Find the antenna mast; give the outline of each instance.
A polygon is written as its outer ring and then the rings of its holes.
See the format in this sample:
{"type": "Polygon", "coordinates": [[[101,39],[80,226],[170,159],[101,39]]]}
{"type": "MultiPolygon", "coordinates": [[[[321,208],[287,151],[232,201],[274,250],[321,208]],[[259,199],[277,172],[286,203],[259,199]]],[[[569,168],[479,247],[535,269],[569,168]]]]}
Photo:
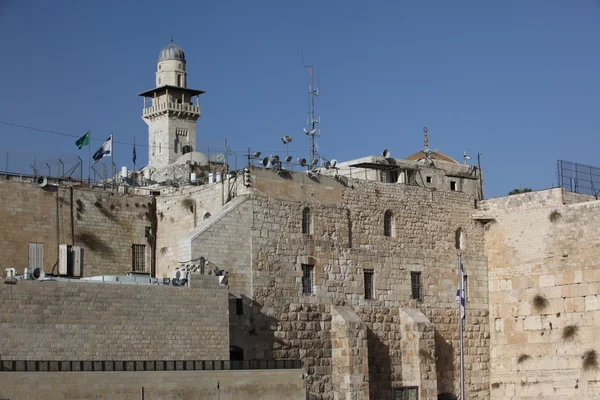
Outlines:
{"type": "Polygon", "coordinates": [[[316,118],[315,109],[315,99],[319,94],[319,90],[315,87],[314,66],[304,64],[304,58],[302,53],[303,67],[308,68],[309,73],[311,78],[311,82],[309,86],[310,102],[310,107],[309,111],[310,121],[308,121],[308,127],[303,130],[309,136],[310,144],[310,161],[313,162],[317,154],[316,147],[317,125],[320,121],[316,118]]]}

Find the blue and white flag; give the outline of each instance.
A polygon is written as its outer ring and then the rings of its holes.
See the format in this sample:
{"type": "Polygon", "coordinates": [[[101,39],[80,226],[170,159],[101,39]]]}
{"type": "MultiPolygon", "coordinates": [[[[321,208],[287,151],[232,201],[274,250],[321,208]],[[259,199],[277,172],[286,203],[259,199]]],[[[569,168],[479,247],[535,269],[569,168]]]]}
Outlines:
{"type": "Polygon", "coordinates": [[[112,133],[109,137],[103,144],[94,154],[92,158],[93,158],[94,162],[98,162],[100,160],[105,156],[112,156],[112,138],[113,140],[112,133]]]}
{"type": "Polygon", "coordinates": [[[465,299],[464,276],[464,269],[463,264],[461,259],[460,265],[459,284],[456,296],[456,302],[460,304],[460,317],[464,322],[466,315],[465,307],[466,303],[465,299]]]}

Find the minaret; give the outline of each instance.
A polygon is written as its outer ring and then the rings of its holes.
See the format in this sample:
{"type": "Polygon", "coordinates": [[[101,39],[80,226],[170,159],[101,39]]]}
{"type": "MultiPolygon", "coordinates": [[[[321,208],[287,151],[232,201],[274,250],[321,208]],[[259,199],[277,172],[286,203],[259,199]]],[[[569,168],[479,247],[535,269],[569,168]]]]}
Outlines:
{"type": "Polygon", "coordinates": [[[182,49],[175,45],[172,38],[170,43],[161,50],[157,64],[156,81],[156,87],[148,91],[138,94],[144,98],[143,119],[149,127],[149,134],[148,140],[149,148],[149,160],[148,167],[155,169],[164,167],[174,163],[181,155],[195,150],[196,140],[196,122],[200,117],[200,110],[199,97],[204,91],[187,88],[187,79],[185,55],[182,49]]]}

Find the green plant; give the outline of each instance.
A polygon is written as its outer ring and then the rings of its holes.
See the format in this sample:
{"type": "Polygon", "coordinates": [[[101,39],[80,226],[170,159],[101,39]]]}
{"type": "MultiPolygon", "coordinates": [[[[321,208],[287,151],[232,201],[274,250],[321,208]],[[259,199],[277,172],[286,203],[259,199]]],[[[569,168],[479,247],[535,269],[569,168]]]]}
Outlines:
{"type": "Polygon", "coordinates": [[[517,362],[519,364],[520,364],[530,359],[532,357],[526,354],[522,354],[518,357],[517,362]]]}
{"type": "Polygon", "coordinates": [[[181,202],[182,207],[190,210],[190,212],[193,212],[194,210],[194,203],[193,199],[189,198],[184,198],[181,202]]]}
{"type": "Polygon", "coordinates": [[[538,312],[543,310],[547,307],[549,303],[547,299],[542,295],[538,294],[537,294],[533,297],[532,302],[532,304],[535,310],[539,311],[538,312]]]}
{"type": "Polygon", "coordinates": [[[561,215],[559,211],[555,210],[550,213],[549,218],[552,223],[556,222],[560,219],[561,215]]]}
{"type": "Polygon", "coordinates": [[[523,188],[525,189],[515,189],[508,193],[508,195],[511,195],[525,193],[532,192],[532,189],[528,188],[523,188]]]}
{"type": "Polygon", "coordinates": [[[598,369],[598,365],[597,354],[595,350],[591,349],[585,352],[582,358],[583,360],[583,368],[585,371],[592,370],[596,370],[598,369]]]}
{"type": "Polygon", "coordinates": [[[562,336],[563,340],[571,340],[577,335],[579,328],[577,325],[568,325],[563,329],[562,336]]]}

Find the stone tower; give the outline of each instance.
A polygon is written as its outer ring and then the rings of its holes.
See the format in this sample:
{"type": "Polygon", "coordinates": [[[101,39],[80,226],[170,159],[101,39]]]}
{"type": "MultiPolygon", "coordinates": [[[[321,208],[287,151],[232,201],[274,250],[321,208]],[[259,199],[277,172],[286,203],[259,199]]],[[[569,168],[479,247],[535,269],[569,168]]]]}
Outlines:
{"type": "Polygon", "coordinates": [[[200,117],[200,110],[199,97],[204,91],[187,88],[187,79],[185,55],[182,49],[174,44],[172,38],[170,43],[161,50],[157,64],[156,81],[155,88],[139,94],[144,98],[143,118],[149,128],[148,145],[149,143],[148,167],[152,169],[162,168],[173,163],[183,154],[194,150],[196,143],[196,122],[200,117]]]}

